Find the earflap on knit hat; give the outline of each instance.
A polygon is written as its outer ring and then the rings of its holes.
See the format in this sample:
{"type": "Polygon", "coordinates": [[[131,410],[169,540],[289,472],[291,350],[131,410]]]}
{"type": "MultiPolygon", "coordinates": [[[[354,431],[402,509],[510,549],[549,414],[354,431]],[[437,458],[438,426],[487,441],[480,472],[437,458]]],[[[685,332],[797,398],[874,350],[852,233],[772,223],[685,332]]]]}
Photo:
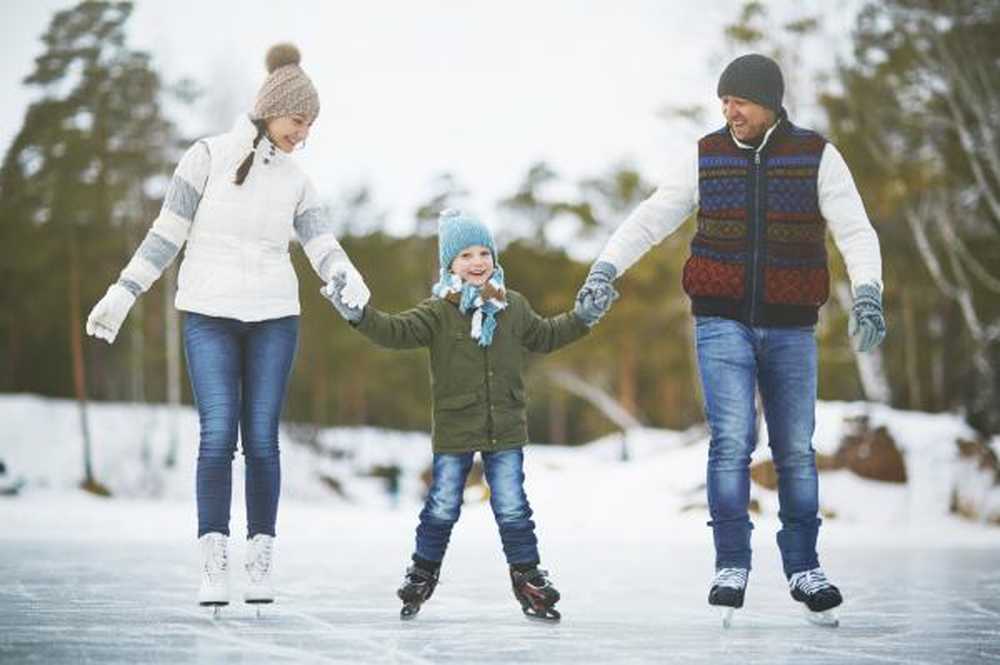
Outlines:
{"type": "Polygon", "coordinates": [[[729,96],[738,97],[752,101],[778,113],[781,111],[784,88],[783,78],[779,64],[767,56],[753,53],[741,56],[733,60],[725,69],[718,80],[717,97],[729,96]]]}
{"type": "Polygon", "coordinates": [[[447,274],[454,259],[465,248],[478,245],[486,247],[491,251],[495,265],[499,266],[496,248],[492,234],[486,226],[476,217],[455,209],[446,209],[440,213],[438,226],[439,257],[442,274],[447,274]]]}
{"type": "Polygon", "coordinates": [[[265,59],[268,75],[258,93],[252,115],[252,119],[263,120],[276,117],[298,114],[304,116],[311,122],[318,116],[320,106],[318,94],[311,80],[300,67],[301,55],[297,47],[289,43],[281,43],[271,47],[268,51],[265,59]]]}

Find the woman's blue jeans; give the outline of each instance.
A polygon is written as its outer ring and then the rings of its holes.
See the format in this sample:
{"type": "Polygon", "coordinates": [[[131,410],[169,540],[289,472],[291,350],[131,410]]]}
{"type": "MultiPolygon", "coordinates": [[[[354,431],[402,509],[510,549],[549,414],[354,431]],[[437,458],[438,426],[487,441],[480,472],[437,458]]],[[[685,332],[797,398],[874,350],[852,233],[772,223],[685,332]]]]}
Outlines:
{"type": "MultiPolygon", "coordinates": [[[[524,490],[523,448],[515,448],[501,451],[481,453],[486,480],[490,489],[490,502],[498,527],[507,562],[511,565],[538,565],[539,556],[534,523],[531,519],[533,513],[524,490]]],[[[457,454],[437,453],[433,455],[433,477],[416,532],[416,557],[431,562],[442,562],[453,527],[459,519],[466,479],[473,463],[475,452],[457,454]]]]}
{"type": "Polygon", "coordinates": [[[232,486],[232,464],[238,437],[241,442],[245,461],[245,495],[249,538],[259,534],[274,535],[280,486],[278,427],[297,344],[299,321],[297,315],[253,323],[186,312],[184,324],[184,343],[189,375],[200,422],[200,443],[196,479],[199,537],[210,532],[229,533],[232,486]]]}
{"type": "Polygon", "coordinates": [[[737,321],[719,317],[696,317],[696,345],[707,418],[711,433],[707,470],[707,493],[716,550],[716,568],[730,567],[751,568],[749,503],[751,454],[756,446],[755,388],[760,390],[771,451],[778,479],[779,517],[783,527],[776,536],[786,576],[819,566],[816,544],[820,522],[818,515],[818,480],[812,441],[815,425],[815,406],[817,390],[817,348],[813,327],[749,327],[737,321]]]}

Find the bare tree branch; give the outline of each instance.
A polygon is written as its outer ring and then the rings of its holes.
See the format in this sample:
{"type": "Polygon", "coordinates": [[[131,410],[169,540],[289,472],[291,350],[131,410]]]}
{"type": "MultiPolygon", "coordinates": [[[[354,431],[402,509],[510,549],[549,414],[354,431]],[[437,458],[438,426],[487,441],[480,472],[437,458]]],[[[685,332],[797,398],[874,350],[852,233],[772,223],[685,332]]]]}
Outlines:
{"type": "Polygon", "coordinates": [[[585,381],[577,375],[568,370],[548,370],[547,375],[558,385],[589,402],[623,430],[641,427],[641,423],[605,391],[592,384],[585,381]]]}
{"type": "Polygon", "coordinates": [[[940,227],[946,243],[951,246],[969,269],[989,290],[996,293],[1000,293],[1000,280],[992,276],[987,269],[982,266],[972,255],[965,244],[954,230],[951,224],[943,223],[940,227]]]}
{"type": "MultiPolygon", "coordinates": [[[[908,205],[905,209],[905,215],[914,237],[919,251],[935,283],[944,295],[952,299],[957,299],[958,295],[956,287],[949,282],[946,277],[925,233],[923,219],[908,205]]],[[[921,207],[926,210],[929,205],[926,200],[921,203],[921,207]]]]}
{"type": "Polygon", "coordinates": [[[996,194],[1000,180],[1000,149],[991,125],[993,121],[987,109],[983,109],[982,96],[975,91],[965,75],[964,71],[955,60],[943,37],[935,31],[931,31],[939,57],[933,60],[921,51],[920,58],[925,67],[932,71],[938,66],[937,62],[943,62],[947,70],[941,74],[954,85],[945,84],[942,92],[954,121],[954,126],[977,183],[985,197],[993,216],[992,222],[1000,231],[1000,197],[996,194]],[[981,137],[974,136],[961,112],[964,105],[973,114],[981,137]]]}

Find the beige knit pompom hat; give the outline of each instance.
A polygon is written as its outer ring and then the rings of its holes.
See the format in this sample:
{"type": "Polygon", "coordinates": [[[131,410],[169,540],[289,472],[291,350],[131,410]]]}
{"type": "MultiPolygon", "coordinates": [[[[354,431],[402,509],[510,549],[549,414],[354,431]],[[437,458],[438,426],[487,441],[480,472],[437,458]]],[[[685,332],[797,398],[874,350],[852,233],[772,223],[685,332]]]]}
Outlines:
{"type": "Polygon", "coordinates": [[[300,67],[301,56],[297,47],[289,43],[283,43],[272,46],[268,51],[266,57],[266,65],[269,75],[259,90],[252,115],[252,119],[259,120],[295,114],[301,114],[311,122],[318,116],[320,106],[318,94],[312,82],[300,67]]]}

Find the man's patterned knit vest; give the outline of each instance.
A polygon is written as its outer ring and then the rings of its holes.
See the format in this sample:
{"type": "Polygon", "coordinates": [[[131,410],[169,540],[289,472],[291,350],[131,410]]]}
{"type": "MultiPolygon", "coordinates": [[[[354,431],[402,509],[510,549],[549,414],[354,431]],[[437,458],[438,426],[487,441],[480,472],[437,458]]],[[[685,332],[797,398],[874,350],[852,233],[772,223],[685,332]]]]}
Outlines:
{"type": "Polygon", "coordinates": [[[683,287],[692,298],[694,314],[721,316],[756,326],[790,326],[815,324],[819,308],[829,296],[829,279],[825,241],[826,224],[819,211],[817,176],[826,140],[820,134],[796,127],[783,118],[761,151],[739,148],[726,127],[699,140],[699,199],[698,228],[691,244],[691,255],[684,266],[683,287]]]}

